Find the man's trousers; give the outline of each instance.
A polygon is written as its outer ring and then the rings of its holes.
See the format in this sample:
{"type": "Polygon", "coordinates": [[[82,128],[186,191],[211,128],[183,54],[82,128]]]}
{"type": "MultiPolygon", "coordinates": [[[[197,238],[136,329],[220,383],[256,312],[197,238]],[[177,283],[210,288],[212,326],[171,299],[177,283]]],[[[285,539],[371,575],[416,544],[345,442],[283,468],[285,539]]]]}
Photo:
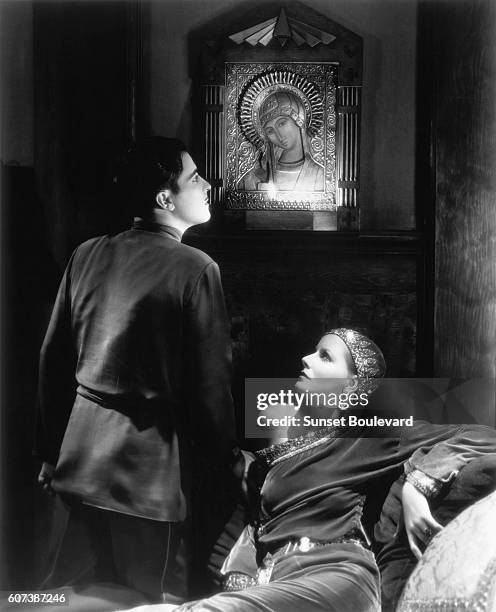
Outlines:
{"type": "Polygon", "coordinates": [[[68,585],[108,582],[120,584],[141,592],[152,602],[180,603],[188,599],[188,560],[186,535],[188,531],[184,523],[162,522],[123,514],[87,505],[56,495],[49,558],[49,575],[40,588],[50,589],[68,585]]]}

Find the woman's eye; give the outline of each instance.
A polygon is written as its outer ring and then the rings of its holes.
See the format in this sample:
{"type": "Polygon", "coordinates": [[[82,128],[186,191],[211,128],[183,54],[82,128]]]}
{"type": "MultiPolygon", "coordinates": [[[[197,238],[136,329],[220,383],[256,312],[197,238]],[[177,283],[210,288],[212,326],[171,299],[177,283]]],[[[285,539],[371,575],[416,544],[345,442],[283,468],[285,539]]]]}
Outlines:
{"type": "Polygon", "coordinates": [[[192,179],[193,182],[198,182],[199,178],[199,176],[197,173],[192,179]]]}
{"type": "Polygon", "coordinates": [[[328,353],[324,351],[320,351],[320,356],[321,360],[329,362],[332,361],[332,360],[328,353]]]}

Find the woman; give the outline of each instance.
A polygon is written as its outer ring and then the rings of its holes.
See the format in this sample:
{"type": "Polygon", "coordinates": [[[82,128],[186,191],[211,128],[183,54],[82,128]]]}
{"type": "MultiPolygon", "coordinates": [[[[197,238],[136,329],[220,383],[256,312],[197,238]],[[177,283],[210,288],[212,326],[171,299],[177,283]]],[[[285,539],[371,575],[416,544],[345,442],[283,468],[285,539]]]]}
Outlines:
{"type": "MultiPolygon", "coordinates": [[[[369,426],[351,428],[346,423],[350,414],[345,412],[342,427],[316,429],[275,444],[259,452],[258,461],[265,469],[259,497],[259,510],[255,524],[245,529],[224,565],[227,591],[207,599],[182,605],[176,611],[245,612],[375,611],[380,609],[379,573],[369,543],[365,526],[369,502],[387,490],[385,483],[396,477],[406,461],[409,472],[403,492],[405,523],[412,548],[417,553],[441,527],[431,515],[427,498],[438,494],[443,483],[451,478],[462,465],[482,452],[496,452],[495,431],[483,426],[437,426],[417,421],[412,427],[391,427],[380,429],[369,426]]],[[[372,341],[356,331],[339,328],[323,335],[314,352],[303,359],[303,369],[296,388],[301,391],[316,389],[321,393],[323,380],[331,381],[329,389],[348,395],[370,392],[386,371],[382,352],[372,341]]],[[[150,607],[155,612],[173,609],[166,607],[150,607]]],[[[314,413],[314,407],[307,406],[307,412],[314,413]]]]}
{"type": "Polygon", "coordinates": [[[265,148],[258,163],[240,179],[237,187],[241,190],[260,190],[264,191],[273,189],[279,191],[324,191],[324,168],[315,161],[311,155],[306,129],[306,116],[304,108],[298,97],[290,91],[283,90],[269,95],[261,105],[259,115],[259,131],[265,144],[265,148]]]}

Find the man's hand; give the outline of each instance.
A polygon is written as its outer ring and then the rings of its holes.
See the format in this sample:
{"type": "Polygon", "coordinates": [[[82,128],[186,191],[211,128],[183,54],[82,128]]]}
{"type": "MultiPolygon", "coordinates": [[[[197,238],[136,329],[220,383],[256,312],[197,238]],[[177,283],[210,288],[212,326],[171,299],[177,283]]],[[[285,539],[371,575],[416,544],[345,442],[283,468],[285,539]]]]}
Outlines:
{"type": "Polygon", "coordinates": [[[253,473],[253,469],[256,465],[255,460],[255,455],[248,451],[240,450],[233,468],[233,472],[238,484],[241,498],[240,501],[246,508],[252,508],[254,503],[256,507],[257,505],[255,501],[258,499],[258,490],[256,480],[253,473]]]}
{"type": "Polygon", "coordinates": [[[240,449],[237,461],[233,467],[234,474],[240,483],[242,495],[244,500],[247,501],[250,495],[250,487],[248,479],[250,466],[255,460],[254,454],[240,449]]]}
{"type": "Polygon", "coordinates": [[[43,462],[40,472],[38,476],[38,483],[43,487],[41,488],[53,496],[54,492],[51,485],[55,469],[55,466],[46,462],[43,462]]]}
{"type": "Polygon", "coordinates": [[[402,490],[402,495],[403,513],[406,531],[410,547],[415,556],[418,560],[423,556],[419,546],[426,546],[434,535],[443,528],[434,518],[431,514],[427,498],[412,484],[406,480],[402,490]]]}

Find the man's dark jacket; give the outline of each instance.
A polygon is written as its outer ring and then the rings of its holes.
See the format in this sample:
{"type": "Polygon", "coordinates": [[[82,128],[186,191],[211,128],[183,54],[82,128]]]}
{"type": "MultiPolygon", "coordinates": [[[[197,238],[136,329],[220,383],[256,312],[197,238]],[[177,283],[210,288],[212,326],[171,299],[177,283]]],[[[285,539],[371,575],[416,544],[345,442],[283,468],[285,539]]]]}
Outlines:
{"type": "Polygon", "coordinates": [[[53,489],[94,506],[155,520],[181,521],[186,515],[192,453],[211,459],[226,460],[235,443],[234,421],[230,388],[230,351],[229,332],[218,266],[211,258],[201,251],[182,244],[174,228],[140,220],[128,232],[92,239],[79,246],[71,257],[62,281],[41,353],[39,402],[40,411],[38,448],[43,460],[56,465],[53,489]]]}

